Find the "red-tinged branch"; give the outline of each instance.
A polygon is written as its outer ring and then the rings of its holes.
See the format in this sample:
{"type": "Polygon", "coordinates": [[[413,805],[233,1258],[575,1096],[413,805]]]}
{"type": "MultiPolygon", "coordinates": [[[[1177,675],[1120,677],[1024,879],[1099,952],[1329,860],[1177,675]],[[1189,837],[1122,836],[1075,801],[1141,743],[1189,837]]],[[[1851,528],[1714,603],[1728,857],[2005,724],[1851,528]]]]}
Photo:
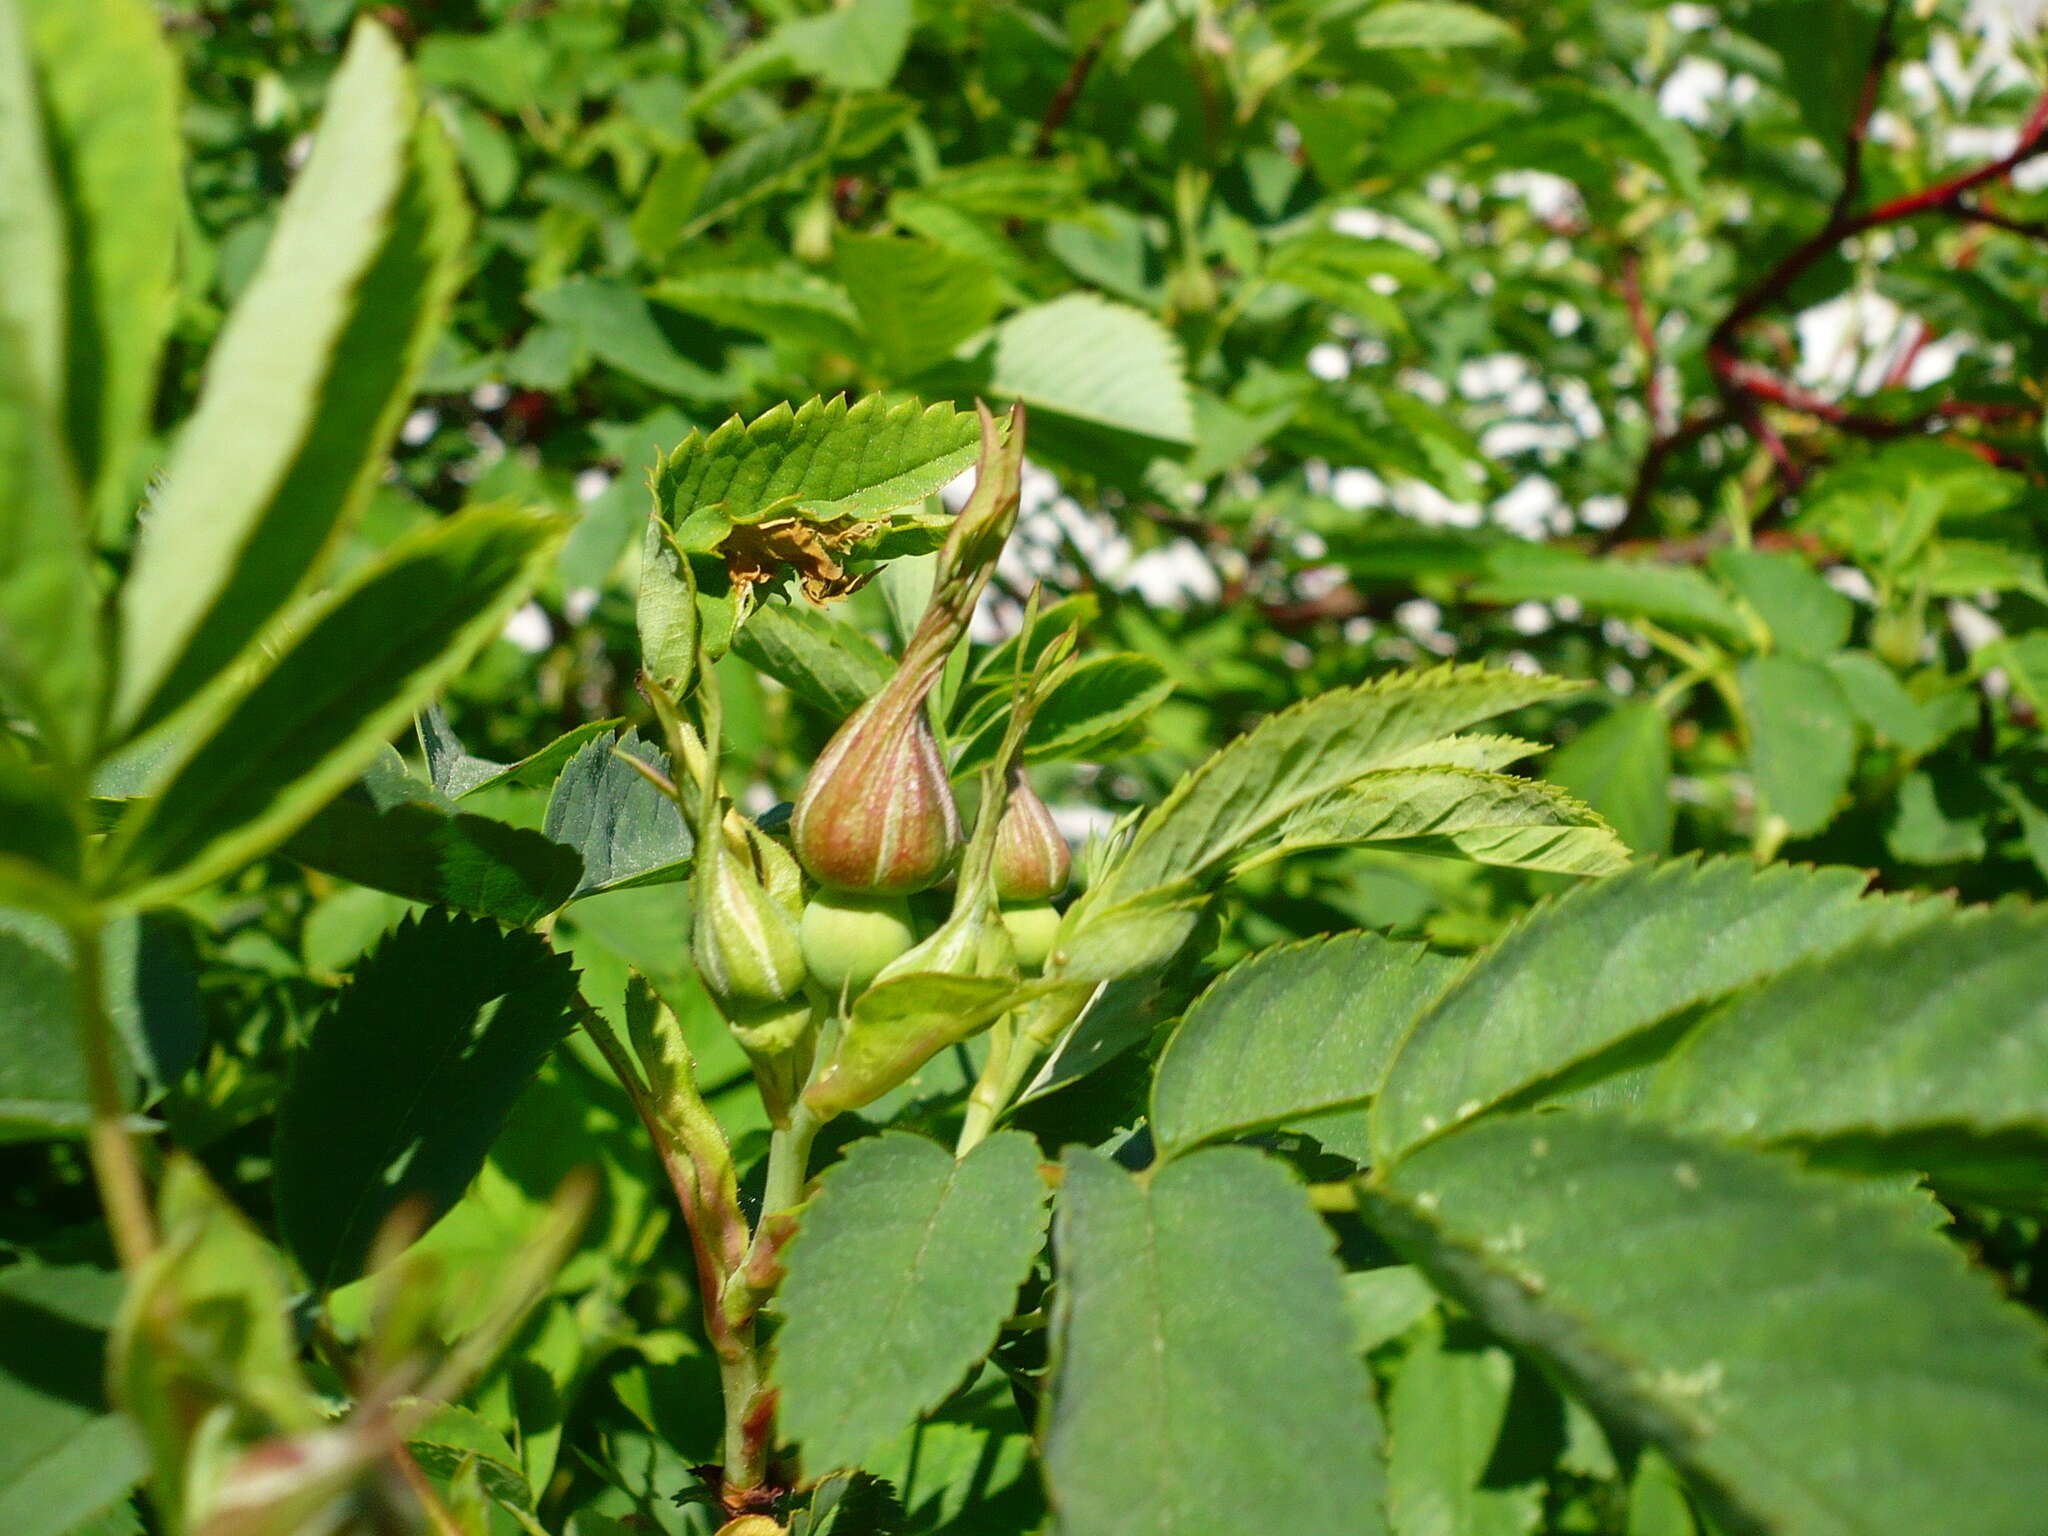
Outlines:
{"type": "MultiPolygon", "coordinates": [[[[1807,271],[1847,239],[1929,213],[2048,241],[2048,225],[2008,217],[1968,194],[2002,180],[2020,163],[2048,149],[2048,90],[2033,103],[2010,152],[1918,191],[1858,212],[1870,125],[1895,48],[1896,0],[1887,0],[1843,145],[1843,183],[1821,228],[1782,257],[1736,299],[1710,332],[1705,351],[1722,407],[1663,432],[1656,394],[1650,393],[1653,437],[1642,458],[1624,517],[1603,543],[1610,545],[1646,511],[1671,457],[1707,433],[1734,421],[1770,452],[1787,487],[1797,487],[1802,473],[1785,442],[1763,415],[1765,404],[1793,408],[1860,437],[1891,438],[1932,430],[1959,420],[1987,421],[2025,417],[2031,408],[1947,401],[1911,418],[1891,418],[1846,406],[1789,383],[1740,357],[1740,343],[1750,325],[1776,306],[1807,271]]],[[[1648,354],[1650,338],[1632,251],[1624,256],[1623,289],[1633,327],[1648,354]]],[[[1924,324],[1892,369],[1887,386],[1901,383],[1928,335],[1924,324]]],[[[1964,438],[1962,446],[1994,463],[2014,463],[2012,456],[1991,445],[1964,438]]],[[[1974,245],[1962,257],[1965,266],[1975,257],[1974,245]]]]}
{"type": "Polygon", "coordinates": [[[1039,124],[1031,153],[1033,159],[1043,159],[1051,153],[1054,136],[1070,114],[1109,38],[1111,29],[1103,28],[1094,35],[1079,54],[1049,103],[1039,124]]]}

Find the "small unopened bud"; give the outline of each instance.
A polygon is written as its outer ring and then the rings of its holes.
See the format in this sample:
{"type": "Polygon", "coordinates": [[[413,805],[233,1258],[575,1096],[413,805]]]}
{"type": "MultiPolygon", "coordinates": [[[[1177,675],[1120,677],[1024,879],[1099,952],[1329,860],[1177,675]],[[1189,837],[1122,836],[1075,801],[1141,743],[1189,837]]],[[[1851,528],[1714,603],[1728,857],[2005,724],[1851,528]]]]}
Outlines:
{"type": "Polygon", "coordinates": [[[1047,902],[1065,889],[1071,872],[1071,851],[1044,803],[1033,790],[1020,767],[1011,771],[1004,811],[997,830],[993,861],[993,876],[997,895],[1005,902],[1047,902]]]}
{"type": "Polygon", "coordinates": [[[797,800],[791,824],[792,845],[802,866],[823,886],[869,895],[903,895],[930,887],[949,871],[962,844],[959,817],[939,746],[923,710],[931,681],[906,669],[843,723],[813,768],[797,800]]]}
{"type": "Polygon", "coordinates": [[[784,906],[769,893],[720,838],[710,838],[702,846],[702,857],[696,879],[695,928],[692,936],[693,958],[707,988],[729,1014],[785,1004],[800,993],[806,973],[798,930],[784,906]]]}
{"type": "Polygon", "coordinates": [[[804,909],[800,929],[803,953],[812,975],[831,995],[854,995],[866,989],[887,965],[912,948],[917,940],[907,903],[898,896],[873,896],[828,889],[819,891],[804,909]]]}

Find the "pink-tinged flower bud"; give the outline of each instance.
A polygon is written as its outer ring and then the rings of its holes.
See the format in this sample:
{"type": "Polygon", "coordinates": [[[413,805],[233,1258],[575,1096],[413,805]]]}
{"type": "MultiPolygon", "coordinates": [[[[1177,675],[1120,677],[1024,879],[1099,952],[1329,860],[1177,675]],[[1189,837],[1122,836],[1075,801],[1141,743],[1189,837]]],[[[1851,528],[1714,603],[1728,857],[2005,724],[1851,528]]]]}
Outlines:
{"type": "Polygon", "coordinates": [[[729,1015],[786,1003],[800,993],[806,974],[798,928],[783,904],[769,893],[719,836],[705,839],[696,879],[693,957],[704,984],[729,1015]]]}
{"type": "Polygon", "coordinates": [[[902,671],[842,725],[812,769],[797,800],[791,824],[791,843],[802,866],[823,886],[870,895],[901,895],[928,888],[948,874],[962,846],[958,812],[938,743],[923,710],[930,681],[907,671],[902,671]]]}
{"type": "Polygon", "coordinates": [[[1065,889],[1071,872],[1071,853],[1050,812],[1032,788],[1021,768],[1011,769],[1006,803],[996,834],[993,869],[996,893],[1003,902],[1047,902],[1065,889]]]}
{"type": "Polygon", "coordinates": [[[924,707],[984,588],[1017,516],[1024,434],[1022,407],[1015,408],[1007,436],[984,406],[979,408],[982,438],[977,486],[947,534],[930,600],[889,682],[840,727],[812,769],[797,800],[791,824],[792,847],[807,872],[824,887],[869,895],[903,895],[927,888],[948,874],[961,848],[961,828],[947,773],[924,707]]]}

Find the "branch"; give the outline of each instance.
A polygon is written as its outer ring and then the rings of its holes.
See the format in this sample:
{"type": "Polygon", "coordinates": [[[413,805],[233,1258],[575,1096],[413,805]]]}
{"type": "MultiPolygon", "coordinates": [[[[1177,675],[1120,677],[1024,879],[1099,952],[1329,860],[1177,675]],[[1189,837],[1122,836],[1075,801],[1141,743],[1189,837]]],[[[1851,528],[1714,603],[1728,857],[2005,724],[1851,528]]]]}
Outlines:
{"type": "MultiPolygon", "coordinates": [[[[1610,546],[1648,507],[1671,455],[1730,420],[1741,423],[1771,454],[1788,486],[1797,484],[1801,473],[1784,442],[1763,417],[1761,403],[1785,404],[1864,437],[1904,436],[1957,417],[1987,419],[2020,413],[2024,408],[1987,408],[1949,401],[1914,419],[1897,420],[1857,411],[1796,387],[1739,358],[1739,342],[1748,325],[1777,304],[1807,270],[1846,240],[1875,228],[1933,212],[2036,239],[2048,240],[2048,224],[2013,219],[1968,196],[1973,190],[1999,180],[2024,161],[2048,148],[2048,90],[2035,99],[2011,151],[1945,180],[1861,212],[1854,211],[1864,183],[1864,160],[1870,124],[1886,73],[1894,57],[1897,0],[1886,0],[1843,147],[1843,182],[1821,227],[1780,259],[1738,298],[1710,331],[1704,352],[1724,408],[1666,433],[1657,433],[1658,419],[1652,395],[1652,440],[1641,461],[1625,515],[1602,543],[1610,546]]],[[[1639,340],[1646,337],[1646,324],[1632,252],[1624,254],[1624,293],[1639,340]]],[[[1892,371],[1893,381],[1900,382],[1926,337],[1925,326],[1892,371]]],[[[2011,455],[1973,440],[1963,445],[1994,462],[2011,462],[2011,455]]]]}
{"type": "Polygon", "coordinates": [[[1655,331],[1647,312],[1640,282],[1640,257],[1636,247],[1630,246],[1623,250],[1621,281],[1623,294],[1634,333],[1644,355],[1645,379],[1644,385],[1645,403],[1653,434],[1663,433],[1665,420],[1655,331]]]}
{"type": "Polygon", "coordinates": [[[1038,127],[1031,153],[1031,158],[1040,159],[1050,154],[1054,135],[1072,111],[1110,35],[1111,28],[1106,27],[1097,31],[1079,54],[1049,103],[1038,127]]]}

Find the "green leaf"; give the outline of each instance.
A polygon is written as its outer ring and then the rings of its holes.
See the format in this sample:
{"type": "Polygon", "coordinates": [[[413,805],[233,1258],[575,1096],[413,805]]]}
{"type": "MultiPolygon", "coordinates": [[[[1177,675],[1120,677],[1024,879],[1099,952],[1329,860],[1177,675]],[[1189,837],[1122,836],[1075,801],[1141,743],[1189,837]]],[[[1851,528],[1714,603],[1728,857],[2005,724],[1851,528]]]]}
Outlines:
{"type": "Polygon", "coordinates": [[[457,810],[454,802],[412,776],[388,747],[359,782],[322,808],[283,845],[283,853],[327,874],[416,901],[490,917],[522,927],[561,906],[575,889],[582,872],[576,851],[541,833],[457,810]]]}
{"type": "MultiPolygon", "coordinates": [[[[66,221],[42,119],[27,9],[16,1],[0,11],[0,207],[8,211],[0,223],[0,268],[10,275],[0,294],[0,336],[9,339],[8,390],[47,401],[54,407],[64,387],[67,306],[66,221]]],[[[62,441],[52,421],[52,435],[62,441]]]]}
{"type": "Polygon", "coordinates": [[[382,471],[385,451],[452,297],[467,223],[447,145],[431,123],[415,127],[417,104],[397,46],[381,26],[359,24],[335,81],[314,150],[286,199],[258,271],[213,349],[196,413],[180,434],[120,595],[122,656],[113,709],[116,727],[129,734],[169,713],[205,686],[266,627],[354,520],[382,471]]]}
{"type": "Polygon", "coordinates": [[[650,513],[643,538],[636,602],[636,629],[640,648],[642,671],[678,698],[685,696],[696,681],[701,635],[696,584],[687,559],[677,547],[672,533],[657,513],[650,513]]]}
{"type": "Polygon", "coordinates": [[[517,1098],[572,1022],[568,1006],[576,983],[568,962],[531,933],[503,930],[489,922],[430,913],[402,924],[367,957],[296,1057],[279,1112],[276,1175],[280,1230],[314,1284],[326,1289],[356,1277],[383,1220],[407,1199],[419,1202],[429,1225],[449,1208],[476,1173],[517,1098]]]}
{"type": "Polygon", "coordinates": [[[1681,1480],[1666,1459],[1654,1451],[1645,1451],[1639,1458],[1630,1490],[1627,1536],[1697,1536],[1698,1529],[1681,1480]]]}
{"type": "Polygon", "coordinates": [[[1419,1009],[1442,990],[1461,963],[1420,946],[1362,931],[1266,949],[1233,967],[1191,1005],[1156,1066],[1149,1121],[1163,1156],[1177,1155],[1207,1140],[1267,1128],[1367,1102],[1377,1090],[1393,1053],[1419,1009]]]}
{"type": "Polygon", "coordinates": [[[2039,711],[2048,712],[2048,628],[1993,640],[1979,649],[1972,658],[1973,669],[1981,674],[1993,667],[2003,668],[2012,686],[2039,711]]]}
{"type": "Polygon", "coordinates": [[[202,884],[273,847],[359,774],[378,750],[502,625],[559,543],[559,527],[508,507],[477,507],[405,539],[323,601],[261,679],[183,753],[158,796],[131,809],[113,837],[110,880],[154,899],[202,884]]]}
{"type": "Polygon", "coordinates": [[[753,332],[791,346],[857,357],[863,346],[859,315],[844,288],[822,276],[791,265],[759,268],[717,269],[663,279],[647,290],[650,299],[726,327],[753,332]]]}
{"type": "Polygon", "coordinates": [[[1782,56],[1783,66],[1778,83],[1798,107],[1801,116],[1827,155],[1839,157],[1849,125],[1858,109],[1867,68],[1878,31],[1881,7],[1862,0],[1760,0],[1745,9],[1736,24],[1782,56]]]}
{"type": "Polygon", "coordinates": [[[1671,786],[1672,767],[1669,724],[1662,710],[1650,700],[1623,700],[1544,763],[1545,777],[1571,791],[1601,815],[1631,849],[1643,854],[1662,855],[1670,851],[1674,820],[1671,786]]]}
{"type": "Polygon", "coordinates": [[[585,722],[560,736],[544,747],[508,765],[471,755],[453,732],[439,704],[422,711],[415,721],[422,751],[435,789],[449,798],[458,800],[483,790],[513,783],[533,783],[544,777],[551,781],[563,764],[592,739],[616,730],[619,720],[585,722]]]}
{"type": "Polygon", "coordinates": [[[1916,1214],[1850,1180],[1802,1172],[1780,1160],[1605,1117],[1569,1113],[1507,1116],[1470,1126],[1407,1157],[1383,1182],[1361,1185],[1361,1210],[1406,1254],[1492,1331],[1541,1362],[1611,1423],[1658,1447],[1683,1470],[1720,1524],[1739,1530],[1914,1536],[1953,1525],[1957,1488],[1969,1487],[1969,1528],[2018,1536],[2034,1529],[2048,1492],[2048,1378],[2040,1331],[1916,1214]],[[1854,1412],[1856,1432],[1843,1434],[1843,1412],[1854,1412]]]}
{"type": "Polygon", "coordinates": [[[1598,816],[1557,787],[1538,781],[1459,766],[1385,769],[1369,773],[1292,811],[1273,831],[1270,842],[1256,846],[1246,862],[1257,863],[1301,848],[1390,843],[1410,851],[1468,858],[1481,863],[1575,874],[1610,874],[1628,865],[1627,850],[1598,816]]]}
{"type": "Polygon", "coordinates": [[[974,462],[980,438],[976,417],[944,403],[928,406],[873,394],[849,406],[843,395],[810,401],[794,410],[782,403],[748,424],[734,416],[707,435],[693,431],[667,458],[657,476],[656,497],[688,552],[712,550],[732,524],[757,524],[775,516],[799,516],[820,522],[875,518],[922,501],[974,462]]]}
{"type": "Polygon", "coordinates": [[[1384,1531],[1377,1417],[1353,1342],[1329,1237],[1287,1169],[1249,1148],[1213,1148],[1166,1164],[1140,1180],[1091,1150],[1074,1148],[1065,1157],[1054,1239],[1058,1276],[1049,1405],[1042,1430],[1045,1470],[1061,1536],[1125,1536],[1139,1510],[1144,1531],[1161,1536],[1209,1536],[1236,1523],[1228,1511],[1282,1510],[1297,1530],[1367,1536],[1384,1531]]]}
{"type": "MultiPolygon", "coordinates": [[[[476,1413],[458,1404],[435,1404],[427,1416],[407,1433],[405,1444],[428,1474],[445,1480],[473,1464],[486,1494],[503,1505],[529,1514],[534,1510],[533,1494],[515,1453],[503,1435],[476,1413]]],[[[401,1399],[399,1407],[411,1407],[418,1400],[401,1399]]]]}
{"type": "Polygon", "coordinates": [[[809,605],[769,603],[757,608],[733,637],[733,650],[754,667],[783,684],[794,693],[838,719],[848,716],[885,684],[896,668],[893,659],[862,632],[809,605]]]}
{"type": "Polygon", "coordinates": [[[1855,607],[1848,597],[1832,588],[1800,555],[1723,547],[1709,556],[1709,569],[1757,611],[1781,653],[1823,661],[1847,644],[1855,607]]]}
{"type": "Polygon", "coordinates": [[[75,786],[64,769],[30,763],[8,743],[0,743],[0,903],[20,897],[32,906],[44,904],[28,898],[31,891],[66,891],[79,879],[85,835],[83,808],[75,800],[75,786]]]}
{"type": "Polygon", "coordinates": [[[646,299],[636,288],[619,281],[579,274],[525,299],[529,308],[573,339],[576,346],[593,358],[665,394],[693,400],[722,399],[729,393],[728,381],[688,358],[663,331],[646,299]]]}
{"type": "Polygon", "coordinates": [[[1886,739],[1913,757],[1924,756],[1976,719],[1975,695],[1970,689],[1951,687],[1927,697],[1916,697],[1884,661],[1866,652],[1842,652],[1827,658],[1827,664],[1855,715],[1875,734],[1886,739]]]}
{"type": "Polygon", "coordinates": [[[1906,933],[1859,943],[1775,976],[1715,1009],[1655,1073],[1644,1110],[1688,1129],[1766,1145],[1781,1145],[1860,1169],[1921,1169],[1978,1188],[2019,1190],[2038,1200],[2048,1153],[2048,912],[2005,905],[1947,914],[1906,933]]]}
{"type": "Polygon", "coordinates": [[[869,334],[881,348],[891,369],[899,375],[910,375],[951,355],[960,342],[984,328],[995,316],[1002,302],[1002,284],[985,264],[921,239],[890,235],[839,234],[833,245],[834,272],[851,297],[869,334]]]}
{"type": "Polygon", "coordinates": [[[1365,1355],[1406,1333],[1438,1304],[1438,1294],[1421,1272],[1412,1265],[1390,1264],[1370,1270],[1343,1275],[1346,1310],[1352,1324],[1356,1349],[1365,1355]]]}
{"type": "Polygon", "coordinates": [[[1206,874],[1282,823],[1289,815],[1409,751],[1506,711],[1573,691],[1573,682],[1478,667],[1447,667],[1397,674],[1349,689],[1332,690],[1271,717],[1194,768],[1140,823],[1127,850],[1087,900],[1105,905],[1206,874]]]}
{"type": "Polygon", "coordinates": [[[93,754],[105,661],[99,589],[73,475],[47,399],[30,374],[32,360],[24,349],[25,333],[0,318],[0,697],[37,722],[54,748],[73,762],[84,762],[93,754]]]}
{"type": "Polygon", "coordinates": [[[1539,906],[1477,960],[1419,1017],[1395,1058],[1374,1108],[1374,1144],[1383,1160],[1401,1149],[1591,1063],[1685,1010],[1886,925],[1913,921],[1918,908],[1858,897],[1866,878],[1859,870],[1758,867],[1745,858],[1639,867],[1539,906]]]}
{"type": "Polygon", "coordinates": [[[1971,765],[1948,763],[1936,771],[1917,768],[1900,779],[1885,831],[1885,847],[1893,858],[1904,864],[1935,865],[1976,862],[1985,856],[1987,823],[2002,810],[2002,798],[1971,765]]]}
{"type": "MultiPolygon", "coordinates": [[[[1042,702],[1027,734],[1023,755],[1032,763],[1085,757],[1142,724],[1173,691],[1174,685],[1161,663],[1133,652],[1091,657],[1062,678],[1042,702]]],[[[960,752],[952,770],[954,777],[964,776],[995,757],[1008,721],[1007,695],[991,695],[995,705],[960,752]]]]}
{"type": "Polygon", "coordinates": [[[1077,419],[1171,444],[1189,444],[1195,436],[1182,347],[1150,314],[1085,293],[1073,293],[1011,315],[997,328],[991,388],[997,393],[1077,419]]]}
{"type": "Polygon", "coordinates": [[[120,1275],[82,1265],[45,1268],[18,1264],[0,1274],[0,1527],[13,1536],[67,1536],[73,1527],[122,1500],[148,1469],[148,1458],[130,1422],[108,1411],[105,1388],[106,1336],[123,1291],[120,1275]]]}
{"type": "Polygon", "coordinates": [[[1748,719],[1752,762],[1761,813],[1782,818],[1789,836],[1804,837],[1822,830],[1834,817],[1847,790],[1854,767],[1858,735],[1857,721],[1832,673],[1820,663],[1776,653],[1747,659],[1739,670],[1738,685],[1748,719]]]}
{"type": "Polygon", "coordinates": [[[1021,1132],[999,1132],[958,1160],[923,1137],[892,1131],[855,1143],[805,1207],[776,1305],[784,1317],[774,1369],[784,1433],[801,1448],[807,1475],[861,1465],[921,1415],[935,1408],[991,1348],[1040,1247],[1046,1212],[1036,1144],[1021,1132]]]}
{"type": "Polygon", "coordinates": [[[1528,126],[1538,143],[1545,139],[1583,142],[1602,163],[1618,159],[1631,160],[1654,172],[1676,198],[1695,204],[1702,198],[1702,156],[1691,131],[1684,123],[1663,113],[1654,92],[1571,83],[1541,91],[1536,119],[1528,126]]]}
{"type": "Polygon", "coordinates": [[[943,1048],[969,1038],[1033,996],[1031,987],[998,977],[930,972],[902,974],[868,987],[856,1000],[828,1061],[822,1065],[804,1098],[825,1117],[863,1107],[904,1081],[943,1048]]]}
{"type": "Polygon", "coordinates": [[[781,23],[773,35],[770,46],[779,47],[798,70],[842,91],[875,91],[887,86],[896,73],[909,42],[913,20],[912,0],[852,0],[847,4],[829,12],[781,23]]]}
{"type": "Polygon", "coordinates": [[[822,162],[830,150],[831,113],[821,108],[801,112],[739,141],[715,160],[689,221],[678,238],[686,239],[786,186],[822,162]]]}
{"type": "Polygon", "coordinates": [[[1746,648],[1754,640],[1749,623],[1712,581],[1691,567],[1610,558],[1595,561],[1561,548],[1515,541],[1488,551],[1488,575],[1470,589],[1470,596],[1481,602],[1509,603],[1570,597],[1597,611],[1625,618],[1642,618],[1746,648]]]}
{"type": "Polygon", "coordinates": [[[1,138],[24,132],[21,159],[42,158],[47,179],[25,166],[0,184],[10,211],[0,251],[10,290],[19,279],[21,301],[6,312],[24,326],[31,376],[58,409],[84,496],[94,509],[125,512],[157,387],[159,357],[173,308],[177,229],[183,213],[178,126],[178,67],[151,7],[134,0],[25,0],[19,6],[38,87],[33,109],[17,93],[13,109],[0,113],[1,138]],[[52,242],[47,197],[53,195],[61,222],[61,248],[52,242]],[[4,119],[26,109],[39,114],[39,128],[4,119]],[[63,282],[65,303],[52,304],[51,278],[63,282]],[[26,251],[11,238],[17,228],[27,235],[26,251]],[[15,205],[17,190],[32,200],[15,205]],[[49,350],[61,343],[61,363],[49,350]],[[42,156],[30,143],[41,137],[42,156]]]}
{"type": "Polygon", "coordinates": [[[587,743],[564,767],[551,792],[544,820],[545,835],[578,851],[583,872],[574,894],[579,897],[613,889],[673,882],[688,875],[694,839],[674,802],[636,770],[617,758],[623,751],[667,774],[667,756],[629,729],[621,738],[606,736],[587,743]]]}
{"type": "Polygon", "coordinates": [[[1479,7],[1452,0],[1393,0],[1372,10],[1357,23],[1352,37],[1357,47],[1370,50],[1412,48],[1447,49],[1515,46],[1521,41],[1518,32],[1506,22],[1479,7]]]}
{"type": "Polygon", "coordinates": [[[1389,1522],[1396,1536],[1520,1536],[1537,1528],[1542,1512],[1542,1485],[1525,1477],[1508,1481],[1496,1466],[1508,1426],[1516,1369],[1514,1357],[1468,1326],[1448,1326],[1439,1314],[1412,1335],[1387,1401],[1387,1498],[1389,1522]]]}
{"type": "MultiPolygon", "coordinates": [[[[70,939],[56,922],[39,915],[0,909],[0,1139],[80,1134],[91,1121],[85,1062],[79,1047],[75,955],[70,939]]],[[[123,1091],[126,1102],[139,1104],[179,1078],[197,1057],[206,1030],[187,941],[161,918],[130,916],[109,920],[101,934],[102,997],[124,1052],[123,1091]]]]}
{"type": "Polygon", "coordinates": [[[108,1381],[117,1404],[142,1430],[155,1466],[150,1501],[171,1529],[186,1529],[187,1495],[213,1491],[208,1482],[190,1477],[195,1452],[303,1434],[321,1426],[324,1416],[299,1363],[284,1269],[278,1254],[188,1155],[174,1154],[165,1168],[157,1199],[158,1246],[131,1278],[108,1350],[108,1381]]]}

